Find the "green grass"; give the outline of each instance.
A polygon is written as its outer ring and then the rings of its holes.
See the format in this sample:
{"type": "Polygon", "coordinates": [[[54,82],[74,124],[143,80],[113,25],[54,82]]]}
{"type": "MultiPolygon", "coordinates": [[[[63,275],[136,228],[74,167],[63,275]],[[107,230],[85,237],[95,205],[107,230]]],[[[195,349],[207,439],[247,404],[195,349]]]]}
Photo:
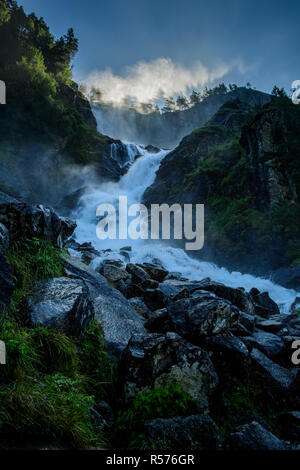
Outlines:
{"type": "Polygon", "coordinates": [[[233,389],[231,393],[227,392],[224,397],[225,411],[221,418],[219,415],[220,425],[220,431],[225,439],[231,431],[232,432],[239,423],[242,415],[246,412],[250,412],[261,417],[271,428],[276,427],[276,420],[278,415],[278,411],[276,411],[275,403],[273,404],[268,401],[264,390],[257,385],[247,384],[233,389]]]}
{"type": "Polygon", "coordinates": [[[36,238],[23,240],[12,241],[6,255],[8,261],[11,267],[14,281],[16,287],[12,297],[10,308],[10,312],[14,314],[19,310],[20,303],[23,297],[29,293],[32,286],[36,281],[63,276],[63,263],[61,257],[61,250],[54,248],[47,240],[36,238]]]}
{"type": "Polygon", "coordinates": [[[115,440],[118,445],[123,445],[124,447],[146,449],[153,448],[147,439],[143,432],[143,423],[147,420],[155,418],[170,418],[176,416],[185,416],[196,411],[196,406],[189,394],[184,391],[179,384],[175,383],[152,390],[136,395],[130,407],[119,412],[117,422],[115,434],[115,440]]]}
{"type": "Polygon", "coordinates": [[[30,329],[21,326],[15,322],[11,322],[2,318],[0,322],[0,338],[5,341],[7,353],[7,366],[3,366],[2,381],[0,387],[0,440],[6,441],[11,439],[14,444],[26,438],[44,436],[68,446],[79,448],[87,448],[105,445],[105,440],[102,434],[95,428],[90,410],[94,403],[96,398],[102,398],[103,384],[111,381],[111,372],[113,368],[106,355],[106,347],[102,337],[101,327],[94,322],[89,328],[79,344],[64,334],[54,330],[41,327],[30,329]]]}
{"type": "Polygon", "coordinates": [[[93,404],[93,397],[85,394],[80,378],[72,379],[61,374],[45,375],[42,380],[29,377],[16,381],[11,388],[0,392],[0,430],[2,437],[8,437],[12,434],[19,439],[35,436],[45,436],[54,440],[63,441],[66,445],[81,448],[87,448],[94,446],[101,445],[100,436],[93,427],[91,419],[90,408],[93,404]]]}
{"type": "Polygon", "coordinates": [[[87,387],[92,393],[98,397],[101,397],[106,390],[110,388],[113,382],[114,371],[114,367],[107,357],[106,345],[104,341],[102,329],[99,323],[95,320],[90,323],[81,340],[79,350],[80,369],[87,379],[87,387]]]}

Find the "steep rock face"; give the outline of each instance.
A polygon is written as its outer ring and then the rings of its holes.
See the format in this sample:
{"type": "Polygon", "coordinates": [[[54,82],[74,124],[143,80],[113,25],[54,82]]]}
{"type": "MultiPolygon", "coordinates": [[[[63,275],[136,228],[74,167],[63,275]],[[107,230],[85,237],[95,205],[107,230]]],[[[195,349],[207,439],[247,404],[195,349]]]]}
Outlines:
{"type": "Polygon", "coordinates": [[[205,260],[214,261],[231,269],[236,269],[262,275],[273,273],[283,285],[287,284],[296,288],[300,286],[297,272],[278,270],[284,267],[288,268],[291,263],[298,263],[300,243],[299,218],[299,177],[298,162],[300,146],[298,128],[300,121],[300,110],[287,99],[277,99],[257,110],[239,101],[226,103],[206,125],[184,138],[178,147],[166,156],[162,162],[152,186],[146,190],[143,199],[146,204],[156,203],[205,204],[205,247],[195,255],[205,260]]]}
{"type": "Polygon", "coordinates": [[[32,293],[27,299],[27,306],[30,325],[35,326],[43,326],[49,328],[56,328],[75,336],[79,336],[84,333],[89,323],[94,317],[94,312],[92,304],[88,294],[88,289],[81,280],[64,278],[58,278],[39,282],[34,288],[32,293]]]}
{"type": "Polygon", "coordinates": [[[187,393],[188,392],[197,403],[198,409],[207,410],[209,398],[218,382],[218,378],[208,354],[200,348],[189,343],[175,333],[167,333],[166,335],[158,334],[136,335],[131,339],[123,353],[119,366],[119,386],[127,400],[132,398],[135,394],[146,390],[163,386],[177,381],[187,393]]]}
{"type": "Polygon", "coordinates": [[[146,331],[143,326],[144,320],[136,311],[122,294],[108,284],[105,278],[101,275],[75,258],[68,257],[64,261],[66,275],[74,279],[80,279],[87,286],[90,298],[93,306],[95,317],[101,325],[103,330],[104,338],[108,346],[110,353],[118,357],[121,355],[132,335],[144,334],[146,331]]]}
{"type": "Polygon", "coordinates": [[[51,242],[56,246],[62,248],[66,240],[73,232],[77,224],[71,219],[58,216],[54,210],[41,205],[33,206],[11,197],[0,191],[0,222],[4,224],[9,231],[11,236],[16,239],[27,237],[31,238],[41,236],[51,242]]]}

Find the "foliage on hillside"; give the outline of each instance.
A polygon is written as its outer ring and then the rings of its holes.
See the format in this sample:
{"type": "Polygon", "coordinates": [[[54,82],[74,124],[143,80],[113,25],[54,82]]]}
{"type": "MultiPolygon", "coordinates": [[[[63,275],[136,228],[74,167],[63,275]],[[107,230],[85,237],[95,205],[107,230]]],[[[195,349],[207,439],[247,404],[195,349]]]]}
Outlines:
{"type": "Polygon", "coordinates": [[[75,162],[82,163],[88,163],[94,159],[95,146],[100,151],[106,142],[105,138],[98,133],[87,102],[80,92],[76,83],[72,81],[72,68],[71,61],[78,48],[78,41],[71,27],[65,36],[57,39],[53,36],[43,18],[39,18],[33,13],[26,15],[22,7],[12,0],[0,0],[0,79],[5,81],[7,92],[7,105],[1,108],[0,125],[0,138],[3,147],[3,141],[20,142],[35,140],[43,141],[45,138],[53,142],[60,141],[62,146],[75,162]]]}

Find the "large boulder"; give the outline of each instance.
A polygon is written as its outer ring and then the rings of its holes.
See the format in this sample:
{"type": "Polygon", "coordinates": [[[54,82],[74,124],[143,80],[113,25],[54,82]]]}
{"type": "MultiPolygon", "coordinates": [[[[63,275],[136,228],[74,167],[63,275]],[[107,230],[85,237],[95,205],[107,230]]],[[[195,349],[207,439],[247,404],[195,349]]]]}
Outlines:
{"type": "Polygon", "coordinates": [[[218,428],[209,415],[198,414],[185,417],[177,417],[165,419],[158,418],[151,420],[145,422],[145,431],[151,442],[158,448],[166,447],[170,450],[176,451],[179,449],[182,451],[188,451],[219,450],[221,443],[220,434],[218,428]]]}
{"type": "Polygon", "coordinates": [[[286,445],[271,432],[264,428],[262,425],[255,421],[238,427],[235,432],[231,433],[230,438],[230,450],[254,451],[287,450],[286,445]]]}
{"type": "Polygon", "coordinates": [[[256,377],[257,382],[274,396],[279,397],[285,402],[291,401],[295,403],[299,403],[299,399],[297,391],[297,380],[299,381],[299,375],[297,379],[297,370],[295,369],[288,369],[277,364],[270,359],[258,349],[254,348],[251,352],[250,355],[252,362],[252,367],[253,377],[256,377]]]}
{"type": "Polygon", "coordinates": [[[219,334],[225,332],[236,324],[240,316],[240,312],[237,307],[233,306],[229,301],[221,299],[205,291],[200,291],[192,297],[187,299],[186,298],[173,302],[168,305],[168,314],[176,332],[181,335],[190,338],[199,338],[207,336],[219,334]]]}
{"type": "Polygon", "coordinates": [[[180,384],[185,391],[194,399],[201,410],[207,410],[209,397],[219,381],[208,353],[182,339],[175,333],[168,333],[165,335],[159,334],[135,335],[130,341],[127,347],[124,351],[119,366],[118,379],[122,394],[126,400],[131,398],[141,392],[176,382],[180,384]]]}
{"type": "Polygon", "coordinates": [[[250,348],[248,349],[256,348],[258,349],[268,356],[269,358],[274,359],[278,358],[285,350],[285,345],[281,338],[274,334],[262,331],[256,331],[251,336],[243,337],[244,343],[250,348]]]}
{"type": "Polygon", "coordinates": [[[199,288],[212,292],[217,296],[221,298],[230,301],[234,305],[244,312],[250,315],[255,315],[255,310],[252,298],[250,294],[246,292],[241,288],[233,288],[217,282],[211,281],[208,277],[200,282],[199,288]]]}
{"type": "Polygon", "coordinates": [[[26,303],[29,321],[31,326],[43,326],[49,328],[57,328],[71,335],[80,336],[85,330],[90,322],[94,317],[93,307],[89,296],[88,289],[82,281],[78,279],[71,279],[62,277],[38,282],[33,289],[31,295],[27,297],[26,303]]]}
{"type": "Polygon", "coordinates": [[[168,275],[168,271],[163,268],[162,266],[152,263],[143,263],[142,265],[138,265],[146,271],[152,279],[158,282],[163,282],[167,275],[168,275]]]}
{"type": "Polygon", "coordinates": [[[116,289],[112,288],[104,277],[76,258],[68,257],[64,259],[64,267],[66,275],[72,278],[79,279],[83,281],[87,287],[93,306],[95,317],[101,325],[104,333],[104,338],[108,346],[110,353],[119,357],[130,339],[134,335],[146,333],[143,317],[137,313],[128,300],[116,289]]]}
{"type": "Polygon", "coordinates": [[[137,265],[130,263],[129,262],[126,266],[126,271],[132,275],[133,284],[134,283],[139,284],[143,282],[144,281],[150,280],[151,278],[147,272],[141,267],[137,265]]]}
{"type": "Polygon", "coordinates": [[[10,233],[11,237],[16,239],[25,237],[30,238],[37,236],[41,236],[49,241],[54,245],[61,248],[64,244],[66,240],[73,232],[76,227],[76,223],[71,219],[58,216],[54,210],[41,205],[30,205],[5,194],[6,193],[0,192],[0,222],[6,226],[10,233]]]}
{"type": "Polygon", "coordinates": [[[254,306],[256,315],[268,318],[272,315],[276,315],[280,314],[280,311],[278,306],[270,297],[268,293],[269,292],[264,292],[260,293],[261,292],[258,293],[252,297],[253,299],[254,306]]]}
{"type": "Polygon", "coordinates": [[[102,272],[104,277],[113,282],[116,282],[122,280],[127,280],[129,276],[128,272],[126,270],[112,264],[107,263],[103,265],[103,269],[102,272]]]}

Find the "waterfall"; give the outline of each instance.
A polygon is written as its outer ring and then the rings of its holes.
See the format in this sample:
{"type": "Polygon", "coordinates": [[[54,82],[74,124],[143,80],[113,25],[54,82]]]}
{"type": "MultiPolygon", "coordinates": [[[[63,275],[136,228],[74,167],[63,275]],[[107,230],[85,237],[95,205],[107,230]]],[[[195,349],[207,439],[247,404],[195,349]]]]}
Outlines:
{"type": "Polygon", "coordinates": [[[111,158],[118,162],[121,167],[123,167],[133,162],[136,156],[140,154],[138,149],[136,145],[131,143],[123,142],[119,142],[121,143],[112,143],[110,149],[111,150],[110,154],[111,158]]]}
{"type": "MultiPolygon", "coordinates": [[[[144,240],[99,240],[96,235],[96,209],[99,204],[108,203],[117,205],[119,196],[127,196],[129,204],[140,203],[143,193],[154,181],[156,173],[162,160],[168,152],[163,150],[156,154],[148,152],[143,146],[127,143],[123,143],[128,153],[128,159],[131,163],[129,170],[118,182],[108,182],[89,188],[89,192],[81,197],[78,208],[73,215],[77,222],[77,228],[75,234],[77,241],[81,243],[91,241],[98,250],[102,251],[101,256],[96,258],[93,262],[94,267],[101,262],[103,258],[123,258],[119,251],[124,245],[132,246],[131,261],[135,263],[149,262],[158,258],[167,270],[180,272],[183,276],[192,280],[200,280],[207,276],[213,280],[235,288],[242,287],[249,291],[253,286],[262,291],[267,291],[272,299],[277,303],[282,313],[288,313],[291,305],[297,296],[296,292],[275,284],[269,280],[238,272],[230,272],[223,267],[219,267],[212,263],[192,259],[184,250],[168,246],[159,242],[155,243],[144,240]],[[137,154],[142,155],[137,159],[133,160],[137,154]]],[[[113,152],[118,150],[114,148],[113,152]]]]}

